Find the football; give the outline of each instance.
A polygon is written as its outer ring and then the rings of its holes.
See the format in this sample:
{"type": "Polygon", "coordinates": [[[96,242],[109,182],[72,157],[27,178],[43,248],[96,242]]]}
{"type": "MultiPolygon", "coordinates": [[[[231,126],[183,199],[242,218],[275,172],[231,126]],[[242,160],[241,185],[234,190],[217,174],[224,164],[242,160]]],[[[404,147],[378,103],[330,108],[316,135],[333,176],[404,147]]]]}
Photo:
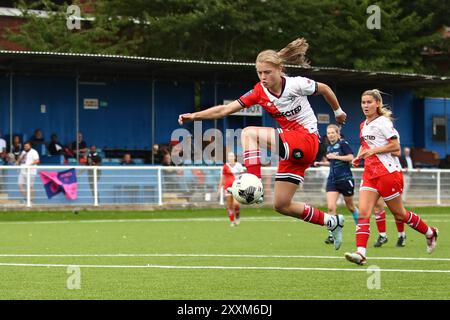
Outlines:
{"type": "Polygon", "coordinates": [[[252,174],[247,173],[243,174],[234,181],[232,187],[232,192],[233,196],[239,203],[244,204],[253,204],[257,202],[263,195],[263,186],[260,179],[256,176],[252,174]]]}

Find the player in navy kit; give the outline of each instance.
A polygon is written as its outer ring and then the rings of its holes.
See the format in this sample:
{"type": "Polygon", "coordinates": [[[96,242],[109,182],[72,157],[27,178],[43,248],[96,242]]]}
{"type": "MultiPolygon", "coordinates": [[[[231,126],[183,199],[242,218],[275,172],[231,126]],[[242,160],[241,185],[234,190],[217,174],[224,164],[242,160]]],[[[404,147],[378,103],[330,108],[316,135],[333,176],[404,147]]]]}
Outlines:
{"type": "Polygon", "coordinates": [[[297,39],[278,52],[273,50],[266,50],[259,53],[256,60],[256,71],[260,81],[255,85],[253,89],[238,99],[226,105],[220,105],[198,112],[179,115],[178,123],[182,124],[187,121],[222,118],[238,111],[258,104],[276,120],[280,126],[278,130],[266,127],[247,127],[243,129],[241,137],[244,154],[244,163],[248,172],[261,178],[261,155],[260,148],[266,148],[271,150],[278,145],[278,151],[280,159],[275,181],[274,208],[279,213],[301,219],[307,222],[320,225],[326,225],[329,230],[333,232],[335,249],[339,249],[342,242],[342,231],[344,220],[342,215],[330,215],[302,202],[294,202],[293,198],[299,184],[303,182],[305,170],[313,164],[318,150],[318,143],[319,139],[316,116],[306,97],[312,95],[322,95],[334,111],[336,120],[340,124],[345,123],[346,115],[341,108],[335,94],[328,85],[303,77],[289,77],[285,75],[284,64],[306,64],[305,55],[308,45],[305,39],[297,39]]]}
{"type": "MultiPolygon", "coordinates": [[[[330,166],[329,174],[326,188],[328,212],[330,214],[336,214],[337,205],[337,201],[341,193],[343,195],[346,206],[351,213],[356,225],[358,220],[358,210],[353,202],[354,188],[355,185],[353,175],[350,168],[351,162],[354,158],[353,153],[347,141],[341,138],[340,133],[340,129],[337,125],[331,124],[327,126],[327,137],[330,143],[327,147],[327,152],[326,156],[328,160],[327,162],[315,162],[314,165],[321,165],[330,166]]],[[[326,244],[334,244],[334,238],[330,232],[329,235],[325,241],[326,244]]]]}

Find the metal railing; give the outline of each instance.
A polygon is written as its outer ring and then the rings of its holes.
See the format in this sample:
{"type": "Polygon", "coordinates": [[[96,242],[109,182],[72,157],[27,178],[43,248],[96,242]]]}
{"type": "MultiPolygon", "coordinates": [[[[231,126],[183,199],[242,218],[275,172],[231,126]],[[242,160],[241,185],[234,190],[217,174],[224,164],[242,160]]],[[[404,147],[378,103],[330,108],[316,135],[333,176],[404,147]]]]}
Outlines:
{"type": "MultiPolygon", "coordinates": [[[[218,188],[222,167],[216,166],[186,166],[176,167],[154,166],[26,166],[0,166],[0,208],[29,207],[46,207],[50,206],[61,207],[91,206],[95,207],[112,205],[119,206],[190,206],[209,207],[223,205],[224,195],[218,188]],[[43,171],[59,171],[75,168],[77,178],[78,191],[76,200],[69,200],[62,193],[48,200],[39,172],[43,171]],[[22,172],[24,184],[21,192],[18,183],[22,172]]],[[[404,198],[406,205],[450,205],[450,170],[428,169],[417,169],[404,173],[405,187],[404,198]]],[[[322,205],[326,204],[325,190],[328,173],[328,167],[307,169],[305,177],[305,183],[300,186],[293,200],[303,201],[316,205],[322,205]]],[[[265,191],[265,205],[269,206],[273,203],[274,183],[276,167],[262,167],[262,179],[265,191]]],[[[355,199],[358,200],[358,187],[361,181],[362,169],[353,169],[355,181],[355,199]]]]}

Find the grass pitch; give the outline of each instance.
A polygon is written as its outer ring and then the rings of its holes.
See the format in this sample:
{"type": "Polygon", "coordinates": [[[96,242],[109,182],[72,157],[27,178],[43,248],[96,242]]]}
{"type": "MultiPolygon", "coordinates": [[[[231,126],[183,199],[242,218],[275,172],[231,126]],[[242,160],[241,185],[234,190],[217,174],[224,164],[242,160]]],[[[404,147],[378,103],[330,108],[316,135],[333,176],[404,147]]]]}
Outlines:
{"type": "Polygon", "coordinates": [[[389,242],[381,248],[372,248],[377,235],[374,220],[368,250],[368,265],[361,268],[344,260],[344,252],[355,250],[354,222],[347,212],[343,247],[338,251],[323,242],[327,235],[326,229],[276,214],[270,209],[243,208],[240,227],[230,228],[225,210],[168,211],[154,212],[116,212],[4,213],[0,214],[0,299],[403,299],[450,299],[450,240],[446,235],[450,233],[450,209],[441,207],[415,209],[428,224],[439,227],[440,235],[436,252],[428,256],[424,237],[406,226],[407,244],[405,248],[395,248],[397,230],[391,216],[387,223],[389,242]]]}

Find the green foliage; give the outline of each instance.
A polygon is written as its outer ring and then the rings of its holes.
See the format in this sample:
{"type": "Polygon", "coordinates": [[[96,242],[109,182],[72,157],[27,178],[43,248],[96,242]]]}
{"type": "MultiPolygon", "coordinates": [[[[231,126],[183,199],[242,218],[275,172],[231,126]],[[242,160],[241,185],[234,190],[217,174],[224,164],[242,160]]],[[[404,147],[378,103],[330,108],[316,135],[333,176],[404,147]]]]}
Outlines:
{"type": "Polygon", "coordinates": [[[124,54],[133,54],[136,50],[139,43],[139,39],[134,37],[129,37],[125,33],[128,26],[134,24],[128,19],[120,19],[116,17],[111,18],[101,14],[95,15],[95,21],[83,21],[81,30],[70,30],[67,26],[67,5],[56,5],[47,0],[41,0],[27,6],[22,0],[19,5],[27,22],[22,27],[20,33],[14,33],[10,31],[8,35],[9,40],[16,42],[33,51],[49,51],[60,52],[83,53],[124,54]],[[29,11],[37,8],[46,11],[50,13],[48,18],[42,18],[29,11]]]}
{"type": "Polygon", "coordinates": [[[310,43],[309,58],[314,66],[335,66],[356,69],[429,73],[441,71],[429,65],[425,68],[423,50],[425,46],[441,52],[450,52],[449,40],[443,39],[437,32],[447,21],[450,9],[440,0],[421,0],[412,2],[404,0],[380,1],[374,3],[368,0],[320,0],[312,2],[307,0],[132,0],[98,0],[93,2],[95,22],[84,23],[80,31],[70,31],[65,26],[65,13],[67,5],[57,6],[46,0],[40,0],[38,5],[56,13],[51,18],[45,19],[27,15],[28,21],[18,35],[10,35],[11,39],[32,50],[42,50],[99,53],[111,53],[174,58],[252,62],[259,51],[269,48],[280,49],[298,37],[305,37],[310,43]],[[365,24],[370,15],[365,11],[371,4],[377,4],[381,9],[381,29],[369,30],[365,24]]]}

